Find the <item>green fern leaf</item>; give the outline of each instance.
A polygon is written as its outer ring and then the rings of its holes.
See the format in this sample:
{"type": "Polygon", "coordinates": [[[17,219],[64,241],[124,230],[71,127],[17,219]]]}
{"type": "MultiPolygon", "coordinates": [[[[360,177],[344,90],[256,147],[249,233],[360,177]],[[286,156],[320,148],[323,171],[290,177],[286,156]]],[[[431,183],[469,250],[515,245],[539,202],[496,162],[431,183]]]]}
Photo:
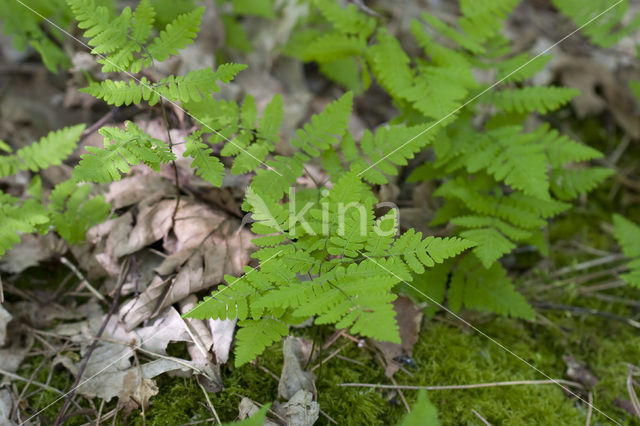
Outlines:
{"type": "Polygon", "coordinates": [[[274,319],[265,318],[258,321],[254,320],[245,320],[238,323],[240,328],[237,333],[237,347],[235,351],[235,366],[238,367],[252,360],[269,346],[288,334],[289,328],[285,323],[274,319]]]}
{"type": "Polygon", "coordinates": [[[448,296],[449,306],[455,312],[459,311],[462,306],[472,309],[478,309],[516,318],[531,319],[535,318],[535,312],[527,302],[524,297],[517,292],[503,267],[499,263],[495,263],[488,269],[483,268],[473,257],[466,256],[460,263],[452,275],[448,296]]]}
{"type": "Polygon", "coordinates": [[[577,90],[572,88],[548,86],[546,87],[526,87],[522,88],[501,90],[494,93],[492,99],[492,104],[498,108],[500,108],[507,112],[527,113],[532,112],[536,112],[543,114],[555,110],[564,105],[572,99],[581,93],[577,90]]]}
{"type": "Polygon", "coordinates": [[[28,199],[22,202],[16,198],[4,193],[0,191],[0,256],[20,241],[20,234],[26,233],[30,233],[41,227],[49,222],[49,218],[42,204],[33,199],[28,199]]]}
{"type": "Polygon", "coordinates": [[[477,243],[476,247],[472,251],[480,260],[485,268],[491,267],[499,258],[508,253],[516,247],[515,245],[494,228],[485,228],[481,229],[473,229],[461,232],[460,235],[464,238],[477,243]]]}
{"type": "Polygon", "coordinates": [[[175,159],[175,155],[170,150],[168,145],[163,141],[153,138],[145,133],[137,126],[131,122],[127,122],[125,130],[113,127],[102,127],[99,132],[105,137],[104,148],[87,147],[88,154],[82,155],[79,163],[74,170],[73,176],[76,181],[105,182],[121,179],[121,173],[128,173],[131,165],[145,164],[158,172],[161,164],[166,164],[175,159]]]}
{"type": "Polygon", "coordinates": [[[88,198],[91,189],[90,185],[78,185],[73,181],[69,180],[59,184],[51,191],[49,210],[52,223],[57,233],[61,236],[68,242],[72,244],[84,241],[86,232],[90,227],[103,222],[107,217],[110,211],[110,205],[104,201],[104,197],[100,196],[88,198]]]}
{"type": "Polygon", "coordinates": [[[218,158],[212,155],[213,150],[206,145],[202,140],[200,132],[190,134],[186,139],[185,151],[183,156],[192,158],[191,168],[197,168],[196,173],[198,175],[208,182],[217,187],[221,187],[224,174],[224,166],[218,158]]]}
{"type": "Polygon", "coordinates": [[[315,157],[319,156],[322,150],[326,150],[336,143],[346,130],[351,110],[353,99],[352,93],[347,93],[326,107],[322,113],[315,115],[311,118],[311,122],[304,125],[303,129],[298,129],[290,143],[293,146],[300,149],[310,156],[315,157]]]}
{"type": "Polygon", "coordinates": [[[21,159],[24,163],[23,167],[35,172],[46,168],[52,165],[60,165],[75,149],[82,133],[85,128],[85,124],[79,124],[71,127],[67,127],[56,131],[51,132],[37,142],[21,149],[16,152],[17,157],[21,159]]]}
{"type": "Polygon", "coordinates": [[[349,4],[345,10],[332,0],[314,0],[314,4],[321,12],[326,19],[332,24],[334,28],[342,33],[349,34],[354,34],[365,39],[369,37],[374,30],[376,25],[375,20],[358,11],[354,4],[349,4]]]}
{"type": "MultiPolygon", "coordinates": [[[[150,57],[158,61],[165,61],[169,56],[177,54],[179,50],[192,43],[198,33],[202,15],[205,9],[203,6],[188,13],[180,15],[173,21],[166,26],[164,30],[160,32],[159,36],[148,46],[147,51],[150,57]]],[[[147,65],[151,64],[148,61],[147,65]]]]}

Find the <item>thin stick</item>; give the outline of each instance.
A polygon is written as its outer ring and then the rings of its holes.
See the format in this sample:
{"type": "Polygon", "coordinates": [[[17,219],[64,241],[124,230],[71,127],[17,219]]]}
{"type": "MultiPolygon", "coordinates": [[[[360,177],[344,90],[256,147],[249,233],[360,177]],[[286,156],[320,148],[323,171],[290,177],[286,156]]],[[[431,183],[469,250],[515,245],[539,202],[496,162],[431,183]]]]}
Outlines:
{"type": "Polygon", "coordinates": [[[471,410],[485,425],[490,426],[492,425],[479,413],[479,412],[474,409],[471,410]]]}
{"type": "Polygon", "coordinates": [[[119,300],[121,294],[121,290],[125,282],[125,279],[128,274],[129,257],[127,257],[123,263],[121,268],[117,290],[109,310],[96,336],[83,358],[82,366],[79,369],[71,389],[67,395],[64,403],[53,425],[56,426],[60,425],[75,393],[85,370],[87,368],[88,362],[93,352],[96,348],[101,337],[110,319],[114,312],[119,300]]]}
{"type": "Polygon", "coordinates": [[[40,387],[43,389],[62,395],[65,393],[55,388],[43,383],[27,379],[23,377],[5,370],[0,369],[0,374],[8,377],[11,379],[26,382],[40,387]]]}
{"type": "Polygon", "coordinates": [[[204,395],[206,399],[209,408],[211,412],[214,416],[218,424],[222,424],[218,415],[212,403],[206,390],[202,384],[198,381],[196,380],[204,395]]]}
{"type": "Polygon", "coordinates": [[[76,266],[65,257],[61,257],[60,262],[66,266],[81,280],[81,284],[85,286],[88,290],[102,302],[107,303],[106,298],[98,291],[92,286],[84,276],[76,267],[76,266]]]}
{"type": "MultiPolygon", "coordinates": [[[[408,413],[412,412],[411,411],[411,409],[402,391],[402,389],[397,389],[399,395],[408,413]]],[[[398,386],[396,381],[392,376],[390,379],[395,386],[398,386]]],[[[379,356],[378,354],[378,358],[380,358],[379,356]]],[[[381,358],[380,361],[382,361],[381,358]]]]}
{"type": "Polygon", "coordinates": [[[593,403],[593,395],[591,391],[589,391],[588,396],[588,401],[589,403],[588,408],[587,417],[585,425],[590,426],[591,424],[592,415],[593,409],[592,407],[593,403]]]}
{"type": "Polygon", "coordinates": [[[104,125],[108,121],[112,118],[119,109],[118,107],[114,107],[105,115],[93,124],[87,128],[82,132],[80,141],[83,141],[88,135],[92,133],[96,130],[104,125]]]}
{"type": "Polygon", "coordinates": [[[320,408],[319,412],[328,419],[332,423],[337,425],[339,423],[336,421],[321,409],[320,408]]]}
{"type": "Polygon", "coordinates": [[[636,416],[640,419],[640,402],[633,386],[633,378],[634,372],[637,368],[629,364],[628,369],[628,373],[626,381],[626,385],[631,403],[636,416]]]}
{"type": "Polygon", "coordinates": [[[612,254],[610,255],[594,259],[580,263],[576,265],[567,266],[556,271],[552,274],[551,273],[551,277],[556,278],[560,276],[564,275],[568,273],[575,272],[583,270],[624,259],[624,256],[621,254],[612,254]]]}
{"type": "Polygon", "coordinates": [[[335,350],[325,358],[318,363],[318,364],[311,368],[311,371],[313,371],[320,367],[320,366],[324,364],[332,358],[339,354],[343,349],[351,343],[352,342],[347,342],[335,350]]]}
{"type": "Polygon", "coordinates": [[[370,388],[393,389],[416,390],[428,390],[432,391],[439,390],[448,390],[469,389],[495,387],[506,386],[529,385],[563,384],[569,386],[580,388],[584,388],[582,384],[576,382],[560,379],[555,380],[534,380],[512,381],[473,384],[457,385],[427,386],[399,385],[390,385],[359,383],[344,383],[338,384],[338,386],[347,387],[365,387],[370,388]]]}

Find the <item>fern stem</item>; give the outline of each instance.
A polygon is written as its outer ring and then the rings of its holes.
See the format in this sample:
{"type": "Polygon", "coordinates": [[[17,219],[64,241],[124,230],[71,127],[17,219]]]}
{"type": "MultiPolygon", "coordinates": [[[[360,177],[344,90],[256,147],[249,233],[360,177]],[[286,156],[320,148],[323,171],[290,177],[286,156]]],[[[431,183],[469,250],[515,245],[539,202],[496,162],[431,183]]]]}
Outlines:
{"type": "MultiPolygon", "coordinates": [[[[172,160],[171,163],[174,174],[175,185],[176,191],[176,202],[172,216],[171,220],[172,228],[176,227],[175,226],[176,217],[179,206],[181,199],[181,192],[179,182],[179,178],[178,169],[175,160],[172,160]]],[[[169,147],[170,151],[173,152],[173,144],[172,139],[170,134],[169,123],[167,117],[166,110],[163,97],[161,99],[161,107],[163,119],[167,135],[169,147]]]]}

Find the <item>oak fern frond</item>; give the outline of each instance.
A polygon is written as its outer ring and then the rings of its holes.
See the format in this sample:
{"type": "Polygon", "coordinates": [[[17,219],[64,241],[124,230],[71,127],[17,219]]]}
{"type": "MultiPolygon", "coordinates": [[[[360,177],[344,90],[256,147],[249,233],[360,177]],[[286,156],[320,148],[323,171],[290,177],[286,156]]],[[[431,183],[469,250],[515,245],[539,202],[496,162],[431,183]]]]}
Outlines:
{"type": "Polygon", "coordinates": [[[137,126],[131,122],[127,122],[125,130],[113,127],[102,127],[99,132],[104,136],[104,148],[87,147],[88,154],[82,155],[79,163],[74,170],[73,176],[76,181],[105,182],[121,179],[121,173],[129,173],[131,165],[145,164],[156,171],[160,171],[160,165],[175,160],[175,156],[170,150],[168,145],[163,141],[154,138],[146,134],[137,126]]]}

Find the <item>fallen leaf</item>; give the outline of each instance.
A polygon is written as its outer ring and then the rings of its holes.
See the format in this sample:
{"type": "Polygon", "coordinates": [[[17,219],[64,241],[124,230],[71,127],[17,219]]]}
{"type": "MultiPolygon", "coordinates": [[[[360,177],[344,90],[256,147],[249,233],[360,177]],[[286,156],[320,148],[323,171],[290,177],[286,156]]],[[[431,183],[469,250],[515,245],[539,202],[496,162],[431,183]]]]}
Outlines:
{"type": "Polygon", "coordinates": [[[17,424],[9,419],[13,410],[14,404],[13,398],[11,393],[9,389],[0,389],[0,425],[5,426],[12,426],[17,424]]]}
{"type": "Polygon", "coordinates": [[[37,234],[26,234],[21,236],[21,241],[3,255],[0,261],[0,271],[17,274],[30,267],[36,266],[41,262],[52,258],[64,252],[64,245],[60,239],[52,232],[44,236],[37,234]]]}
{"type": "Polygon", "coordinates": [[[274,404],[274,409],[282,416],[286,418],[286,424],[289,426],[311,426],[317,421],[320,411],[320,407],[318,403],[314,401],[313,393],[301,389],[292,396],[287,403],[282,405],[274,404]]]}
{"type": "Polygon", "coordinates": [[[7,336],[7,327],[9,323],[13,318],[11,314],[0,304],[0,347],[2,347],[6,344],[8,339],[7,336]]]}
{"type": "Polygon", "coordinates": [[[309,392],[316,396],[315,377],[312,372],[303,370],[301,364],[304,361],[303,356],[302,346],[298,338],[290,336],[285,339],[283,346],[283,366],[278,388],[278,396],[288,400],[302,390],[309,392]]]}

